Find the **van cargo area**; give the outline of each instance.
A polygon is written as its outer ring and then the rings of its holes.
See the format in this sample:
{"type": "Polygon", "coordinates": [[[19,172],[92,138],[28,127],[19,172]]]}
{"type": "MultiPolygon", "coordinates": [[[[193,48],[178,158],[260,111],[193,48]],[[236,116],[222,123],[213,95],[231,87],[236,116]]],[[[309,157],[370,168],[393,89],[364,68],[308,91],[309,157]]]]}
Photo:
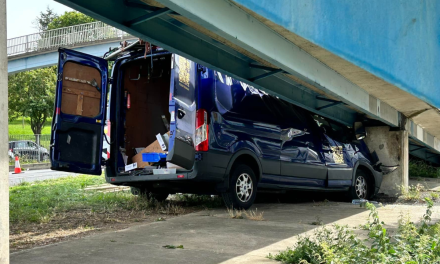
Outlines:
{"type": "Polygon", "coordinates": [[[168,135],[170,118],[169,107],[171,62],[171,54],[165,54],[159,56],[149,57],[132,61],[125,64],[121,67],[120,79],[118,81],[118,89],[122,96],[119,96],[120,100],[119,122],[123,122],[123,125],[117,125],[119,135],[122,135],[119,142],[118,161],[118,172],[122,173],[126,171],[125,166],[137,162],[137,168],[143,168],[147,165],[154,165],[154,167],[166,167],[166,163],[165,159],[168,149],[162,150],[158,144],[156,135],[168,135]],[[151,163],[141,162],[142,157],[147,158],[152,157],[151,163]],[[154,154],[152,155],[143,155],[139,152],[154,154]],[[148,146],[152,146],[150,151],[145,150],[148,146]],[[136,161],[133,159],[137,157],[136,161]]]}

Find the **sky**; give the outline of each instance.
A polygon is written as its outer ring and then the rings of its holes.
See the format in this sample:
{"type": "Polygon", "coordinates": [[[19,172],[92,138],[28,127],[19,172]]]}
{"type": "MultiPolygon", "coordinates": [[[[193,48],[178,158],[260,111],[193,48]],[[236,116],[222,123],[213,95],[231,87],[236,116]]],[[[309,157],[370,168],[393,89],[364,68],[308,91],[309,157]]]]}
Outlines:
{"type": "Polygon", "coordinates": [[[39,32],[36,28],[33,23],[36,18],[41,12],[46,10],[47,6],[54,10],[56,14],[61,14],[67,11],[73,10],[53,0],[7,0],[7,39],[30,34],[39,32]]]}

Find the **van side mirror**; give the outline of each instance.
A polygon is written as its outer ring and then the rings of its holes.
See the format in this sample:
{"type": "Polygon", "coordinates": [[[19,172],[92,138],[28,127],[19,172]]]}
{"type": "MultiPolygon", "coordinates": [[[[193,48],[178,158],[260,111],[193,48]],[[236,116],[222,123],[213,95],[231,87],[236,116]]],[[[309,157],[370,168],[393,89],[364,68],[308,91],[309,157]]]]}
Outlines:
{"type": "Polygon", "coordinates": [[[355,134],[356,139],[359,140],[364,139],[367,135],[367,131],[366,133],[365,127],[364,127],[362,122],[355,122],[353,126],[355,134]]]}

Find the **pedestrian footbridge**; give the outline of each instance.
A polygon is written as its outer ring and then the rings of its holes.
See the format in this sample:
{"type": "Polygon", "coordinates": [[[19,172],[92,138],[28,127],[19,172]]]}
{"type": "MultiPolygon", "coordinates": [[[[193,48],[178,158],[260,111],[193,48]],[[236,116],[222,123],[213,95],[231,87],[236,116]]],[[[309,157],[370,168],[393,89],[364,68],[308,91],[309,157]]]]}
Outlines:
{"type": "Polygon", "coordinates": [[[135,37],[121,30],[103,23],[104,22],[93,22],[90,23],[46,31],[42,32],[14,38],[7,40],[8,70],[9,74],[32,69],[56,65],[58,61],[58,47],[68,47],[75,50],[101,57],[111,47],[119,47],[121,41],[135,39],[135,37]]]}

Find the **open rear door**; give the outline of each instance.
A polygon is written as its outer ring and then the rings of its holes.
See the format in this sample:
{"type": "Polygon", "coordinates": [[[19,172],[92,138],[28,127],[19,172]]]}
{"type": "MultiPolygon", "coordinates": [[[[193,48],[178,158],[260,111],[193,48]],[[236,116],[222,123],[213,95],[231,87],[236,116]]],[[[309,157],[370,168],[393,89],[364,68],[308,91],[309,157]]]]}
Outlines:
{"type": "Polygon", "coordinates": [[[58,76],[56,94],[55,107],[52,124],[51,147],[50,153],[51,157],[51,169],[88,174],[101,175],[102,153],[107,88],[108,76],[108,63],[104,59],[71,50],[59,48],[58,76]]]}
{"type": "Polygon", "coordinates": [[[183,168],[189,170],[193,167],[195,160],[195,150],[196,114],[196,75],[197,71],[195,63],[175,54],[172,57],[172,65],[170,89],[170,101],[169,103],[171,119],[170,140],[169,144],[170,150],[167,157],[167,161],[183,168]]]}

